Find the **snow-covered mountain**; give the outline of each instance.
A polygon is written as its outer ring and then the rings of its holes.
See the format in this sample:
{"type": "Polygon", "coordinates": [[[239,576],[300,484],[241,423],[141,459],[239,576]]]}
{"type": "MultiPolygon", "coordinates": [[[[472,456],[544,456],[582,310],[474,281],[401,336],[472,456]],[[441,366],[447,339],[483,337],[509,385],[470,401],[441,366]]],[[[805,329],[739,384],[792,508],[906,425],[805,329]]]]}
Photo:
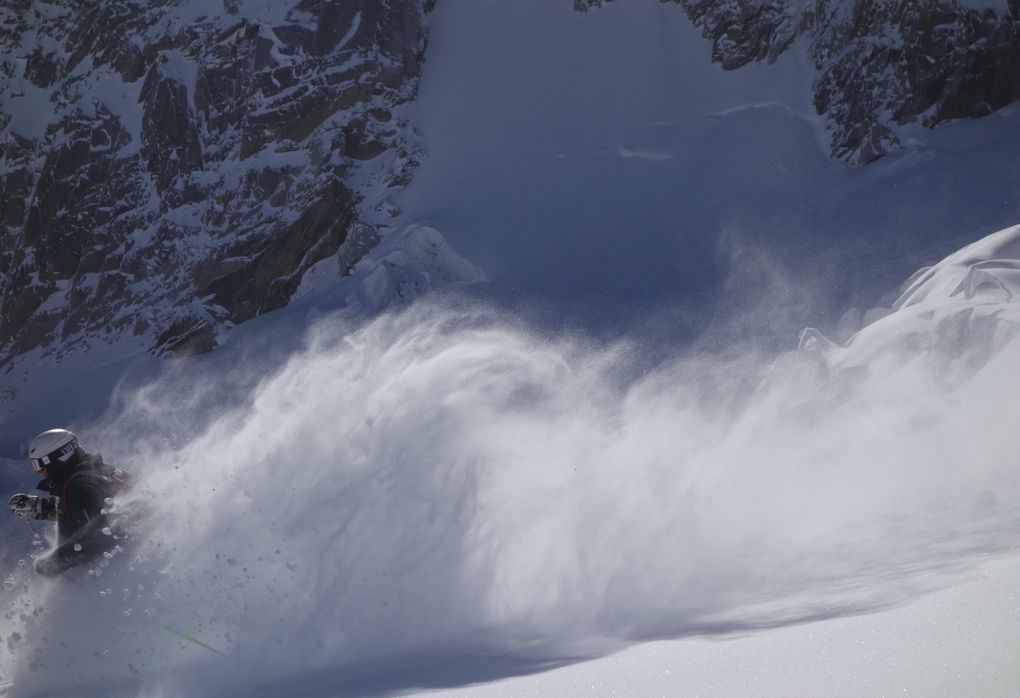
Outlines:
{"type": "MultiPolygon", "coordinates": [[[[404,107],[416,94],[427,38],[428,0],[375,3],[296,3],[178,1],[165,3],[23,3],[4,7],[1,22],[4,239],[0,257],[0,365],[36,347],[62,355],[97,341],[131,340],[141,350],[179,354],[213,349],[224,329],[289,303],[309,267],[331,257],[342,276],[392,227],[392,191],[410,181],[421,154],[413,120],[404,107]]],[[[932,127],[959,118],[985,115],[1020,97],[1016,2],[769,2],[679,2],[689,17],[712,42],[712,58],[731,70],[755,61],[774,61],[800,43],[806,47],[803,59],[815,70],[814,107],[826,117],[833,157],[864,164],[910,141],[910,123],[932,127]]],[[[576,10],[590,10],[602,2],[578,0],[576,10]]]]}
{"type": "Polygon", "coordinates": [[[330,257],[343,275],[377,242],[393,212],[387,193],[407,182],[419,157],[413,128],[399,110],[415,96],[426,44],[428,0],[389,2],[160,2],[77,3],[56,1],[7,3],[0,11],[0,122],[3,126],[3,244],[0,253],[0,367],[35,347],[62,355],[97,342],[132,338],[145,351],[177,354],[209,350],[217,344],[217,331],[287,304],[311,265],[330,257]]]}
{"type": "MultiPolygon", "coordinates": [[[[984,116],[1020,98],[1020,4],[1015,0],[662,0],[679,3],[712,44],[712,59],[727,69],[736,69],[756,60],[772,62],[802,41],[805,55],[818,72],[814,85],[814,106],[828,120],[832,156],[853,164],[866,164],[902,146],[910,137],[909,125],[917,123],[929,128],[957,119],[984,116]]],[[[583,11],[602,5],[604,0],[576,0],[575,5],[583,11]]]]}
{"type": "MultiPolygon", "coordinates": [[[[4,516],[0,549],[0,688],[19,696],[384,695],[442,686],[494,695],[564,693],[543,669],[570,663],[576,693],[606,695],[605,666],[577,663],[652,639],[681,639],[644,665],[656,680],[620,687],[626,695],[682,694],[694,685],[725,694],[739,675],[754,680],[743,695],[847,694],[842,677],[867,674],[852,693],[1011,696],[1017,683],[1015,643],[1016,534],[1020,515],[1013,402],[1020,348],[1017,332],[1020,111],[1015,105],[932,129],[903,127],[902,148],[857,168],[831,155],[835,123],[814,108],[818,75],[808,28],[785,50],[724,71],[684,5],[656,0],[606,2],[582,12],[567,0],[442,0],[433,7],[381,2],[330,25],[338,4],[168,3],[144,9],[171,40],[244,18],[278,65],[264,75],[279,101],[253,102],[241,122],[272,110],[275,139],[289,124],[285,97],[328,88],[330,69],[284,87],[282,65],[322,67],[314,27],[335,27],[328,42],[356,44],[375,10],[401,16],[425,62],[370,98],[392,112],[374,159],[343,152],[347,119],[362,107],[344,104],[304,140],[269,140],[242,159],[243,128],[217,133],[237,150],[220,164],[174,170],[174,181],[211,187],[227,198],[190,200],[187,186],[151,200],[179,202],[144,225],[195,226],[184,250],[197,261],[246,241],[186,213],[271,219],[277,204],[250,202],[247,168],[299,168],[305,184],[322,175],[359,199],[345,237],[305,253],[274,311],[238,286],[236,302],[256,316],[237,324],[193,284],[147,288],[118,318],[204,311],[217,348],[168,360],[151,355],[159,335],[105,328],[101,305],[79,341],[47,342],[12,358],[0,376],[0,481],[10,493],[34,487],[23,444],[40,430],[61,424],[141,480],[137,492],[112,506],[144,514],[133,541],[117,540],[108,557],[55,582],[32,574],[30,555],[47,544],[49,529],[4,516]],[[815,650],[820,664],[801,675],[802,654],[778,662],[771,638],[793,636],[789,651],[815,650]],[[956,602],[985,592],[983,616],[956,602]],[[934,631],[963,632],[931,653],[934,631]],[[508,675],[535,680],[530,688],[495,681],[508,675]],[[956,587],[976,574],[993,583],[956,587]]],[[[146,64],[172,96],[177,68],[203,148],[213,113],[200,111],[198,57],[246,45],[243,26],[226,42],[154,44],[146,64]]],[[[145,134],[144,77],[92,82],[81,67],[69,76],[101,104],[120,104],[101,85],[131,86],[138,134],[145,134]]],[[[57,87],[29,89],[16,65],[2,104],[59,99],[57,87]]],[[[152,194],[159,194],[142,142],[120,151],[152,194]]],[[[374,85],[398,49],[370,32],[383,45],[357,85],[374,85]]],[[[252,282],[291,237],[268,237],[271,252],[243,263],[252,282]]],[[[4,17],[41,23],[55,5],[37,2],[4,17]]],[[[59,289],[39,309],[52,322],[70,317],[59,289]]],[[[137,255],[175,239],[134,238],[137,255]]],[[[32,254],[16,267],[31,275],[42,258],[32,254]]],[[[136,214],[118,209],[108,225],[125,225],[136,214]]],[[[27,29],[11,41],[43,41],[27,29]]],[[[170,279],[174,264],[151,266],[170,279]]]]}

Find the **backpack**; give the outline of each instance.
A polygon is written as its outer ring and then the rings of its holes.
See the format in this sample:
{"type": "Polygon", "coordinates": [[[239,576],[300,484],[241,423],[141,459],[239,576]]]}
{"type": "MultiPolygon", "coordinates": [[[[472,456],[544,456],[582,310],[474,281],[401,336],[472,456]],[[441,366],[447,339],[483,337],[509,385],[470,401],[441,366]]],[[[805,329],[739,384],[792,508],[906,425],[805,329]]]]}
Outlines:
{"type": "Polygon", "coordinates": [[[107,464],[103,461],[102,454],[96,454],[86,454],[77,470],[64,484],[62,495],[66,495],[67,489],[71,482],[85,472],[97,473],[108,487],[112,498],[131,489],[135,483],[135,477],[130,473],[107,464]]]}

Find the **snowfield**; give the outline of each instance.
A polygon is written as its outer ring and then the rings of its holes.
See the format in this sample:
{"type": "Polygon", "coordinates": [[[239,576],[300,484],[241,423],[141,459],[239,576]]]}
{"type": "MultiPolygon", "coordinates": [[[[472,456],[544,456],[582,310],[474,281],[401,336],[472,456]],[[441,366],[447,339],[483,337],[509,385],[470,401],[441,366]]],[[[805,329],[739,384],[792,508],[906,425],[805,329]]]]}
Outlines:
{"type": "Polygon", "coordinates": [[[1020,608],[1015,599],[1020,570],[1015,558],[983,565],[958,586],[918,598],[905,606],[872,615],[847,617],[744,634],[646,643],[601,660],[553,668],[546,672],[457,689],[421,692],[431,698],[469,696],[505,698],[636,696],[673,696],[745,698],[784,698],[790,696],[818,696],[845,697],[899,695],[950,698],[961,696],[1006,698],[1017,695],[1020,673],[1016,659],[1020,654],[1020,608]]]}

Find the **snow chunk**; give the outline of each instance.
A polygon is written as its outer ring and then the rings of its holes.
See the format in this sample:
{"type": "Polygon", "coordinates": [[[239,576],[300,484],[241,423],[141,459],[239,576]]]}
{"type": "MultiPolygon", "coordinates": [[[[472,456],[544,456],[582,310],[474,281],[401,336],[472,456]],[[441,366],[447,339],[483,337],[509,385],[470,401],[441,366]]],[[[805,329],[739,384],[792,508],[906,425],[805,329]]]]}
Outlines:
{"type": "Polygon", "coordinates": [[[362,260],[365,267],[363,280],[356,294],[356,302],[363,308],[372,312],[376,312],[395,302],[411,300],[435,289],[454,284],[477,283],[488,279],[483,271],[451,249],[440,232],[428,226],[413,225],[383,250],[379,250],[379,257],[362,260]]]}
{"type": "Polygon", "coordinates": [[[889,311],[865,314],[865,321],[878,317],[850,339],[845,347],[815,341],[809,348],[802,340],[802,349],[821,350],[833,370],[864,366],[874,367],[891,358],[909,358],[923,353],[945,364],[950,378],[960,370],[964,376],[978,369],[1020,331],[1020,224],[990,235],[956,252],[934,266],[920,270],[908,280],[905,290],[889,311]]]}

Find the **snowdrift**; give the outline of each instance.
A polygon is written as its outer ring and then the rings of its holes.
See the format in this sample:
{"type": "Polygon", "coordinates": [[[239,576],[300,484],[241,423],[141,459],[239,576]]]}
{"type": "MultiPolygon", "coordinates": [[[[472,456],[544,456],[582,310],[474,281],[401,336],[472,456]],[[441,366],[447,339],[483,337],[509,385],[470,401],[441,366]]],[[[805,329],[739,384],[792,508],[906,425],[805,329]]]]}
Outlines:
{"type": "Polygon", "coordinates": [[[904,360],[910,355],[940,357],[948,362],[944,369],[955,367],[970,373],[982,366],[1012,339],[1020,322],[1020,308],[1013,302],[1016,291],[1020,286],[1020,226],[1015,226],[991,235],[951,255],[936,265],[920,269],[903,285],[903,292],[890,309],[875,308],[864,316],[873,320],[842,347],[829,342],[815,330],[809,328],[802,336],[800,349],[804,352],[820,352],[832,368],[843,369],[872,364],[885,356],[893,360],[904,360]],[[961,354],[967,354],[968,361],[960,363],[961,354]]]}
{"type": "Polygon", "coordinates": [[[1020,497],[1011,406],[1020,351],[1015,335],[1020,323],[1020,226],[971,245],[914,278],[893,309],[840,346],[807,331],[800,349],[770,364],[737,351],[691,352],[644,372],[634,370],[644,349],[624,342],[609,347],[540,333],[515,318],[467,303],[424,301],[353,328],[338,315],[320,320],[299,352],[242,399],[215,400],[231,376],[203,371],[201,361],[135,392],[83,436],[87,443],[131,444],[111,460],[138,465],[144,483],[125,507],[147,512],[136,536],[93,567],[54,581],[40,580],[23,564],[4,583],[3,677],[13,679],[16,695],[50,695],[75,688],[76,694],[221,695],[246,693],[301,673],[341,681],[348,670],[398,658],[480,653],[549,659],[597,653],[651,637],[744,631],[884,608],[924,590],[921,582],[975,564],[978,557],[1015,549],[1020,497]],[[218,407],[196,424],[189,406],[211,403],[218,407]]]}

